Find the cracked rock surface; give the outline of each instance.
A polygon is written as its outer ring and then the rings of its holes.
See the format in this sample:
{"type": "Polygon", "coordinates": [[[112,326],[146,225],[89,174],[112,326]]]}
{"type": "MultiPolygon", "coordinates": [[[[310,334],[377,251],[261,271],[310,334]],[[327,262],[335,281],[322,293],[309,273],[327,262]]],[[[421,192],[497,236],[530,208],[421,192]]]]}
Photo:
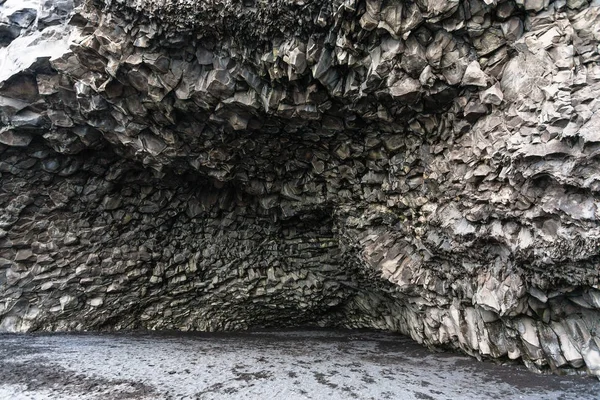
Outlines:
{"type": "Polygon", "coordinates": [[[600,1],[577,0],[455,1],[343,0],[217,1],[149,0],[0,0],[0,331],[158,329],[216,331],[264,327],[317,326],[380,329],[404,333],[425,346],[457,349],[476,357],[521,360],[529,369],[559,372],[577,370],[600,376],[600,100],[600,1]]]}

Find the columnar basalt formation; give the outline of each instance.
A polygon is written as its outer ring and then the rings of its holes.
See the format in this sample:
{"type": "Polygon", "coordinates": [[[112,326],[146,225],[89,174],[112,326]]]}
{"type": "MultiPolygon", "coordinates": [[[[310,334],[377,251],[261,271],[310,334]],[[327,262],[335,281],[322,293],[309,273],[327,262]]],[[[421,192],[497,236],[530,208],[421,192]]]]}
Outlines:
{"type": "Polygon", "coordinates": [[[276,0],[104,0],[0,0],[0,331],[138,329],[224,330],[305,325],[383,329],[405,333],[426,346],[455,348],[477,357],[521,359],[530,369],[560,371],[577,369],[600,376],[600,8],[599,0],[450,0],[276,0]]]}

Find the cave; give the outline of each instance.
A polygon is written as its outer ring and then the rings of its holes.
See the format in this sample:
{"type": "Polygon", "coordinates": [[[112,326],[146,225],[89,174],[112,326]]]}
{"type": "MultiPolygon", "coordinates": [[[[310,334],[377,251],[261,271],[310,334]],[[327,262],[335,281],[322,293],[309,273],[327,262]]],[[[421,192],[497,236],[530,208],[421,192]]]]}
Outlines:
{"type": "Polygon", "coordinates": [[[96,0],[0,2],[0,220],[0,328],[1,332],[170,330],[207,332],[289,327],[368,328],[401,333],[430,348],[447,348],[480,358],[518,360],[534,371],[579,371],[600,377],[600,185],[597,150],[600,145],[600,3],[596,0],[485,0],[451,1],[349,0],[213,1],[96,0]]]}

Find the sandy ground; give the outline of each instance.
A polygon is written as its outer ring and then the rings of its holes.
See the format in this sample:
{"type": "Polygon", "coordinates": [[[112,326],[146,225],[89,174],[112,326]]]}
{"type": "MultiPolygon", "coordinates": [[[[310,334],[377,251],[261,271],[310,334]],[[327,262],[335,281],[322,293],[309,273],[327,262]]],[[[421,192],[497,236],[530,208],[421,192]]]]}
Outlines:
{"type": "Polygon", "coordinates": [[[387,399],[541,399],[600,399],[600,382],[590,377],[537,375],[516,366],[502,366],[449,353],[431,353],[404,337],[376,332],[308,331],[262,332],[230,334],[137,333],[121,334],[54,334],[0,335],[0,399],[24,400],[65,399],[149,399],[387,399]]]}

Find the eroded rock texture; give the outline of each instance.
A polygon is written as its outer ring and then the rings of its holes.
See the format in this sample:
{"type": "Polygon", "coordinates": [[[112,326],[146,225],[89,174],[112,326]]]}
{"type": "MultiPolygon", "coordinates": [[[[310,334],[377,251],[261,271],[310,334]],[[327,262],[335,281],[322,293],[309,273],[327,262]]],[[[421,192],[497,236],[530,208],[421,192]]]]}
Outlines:
{"type": "Polygon", "coordinates": [[[600,3],[596,0],[439,1],[361,0],[219,0],[104,0],[0,0],[0,331],[118,329],[224,330],[305,325],[375,328],[401,332],[430,347],[452,347],[478,357],[520,359],[533,370],[579,369],[600,376],[600,112],[600,3]]]}

